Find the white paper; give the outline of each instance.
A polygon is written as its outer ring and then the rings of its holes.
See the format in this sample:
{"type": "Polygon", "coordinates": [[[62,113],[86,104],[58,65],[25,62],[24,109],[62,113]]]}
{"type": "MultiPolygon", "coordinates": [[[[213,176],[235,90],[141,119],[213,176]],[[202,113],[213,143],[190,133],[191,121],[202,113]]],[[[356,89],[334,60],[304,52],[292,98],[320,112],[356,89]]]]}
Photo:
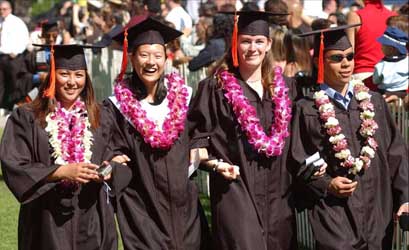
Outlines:
{"type": "Polygon", "coordinates": [[[306,157],[305,163],[306,161],[306,166],[308,166],[313,163],[319,160],[320,159],[321,159],[319,152],[318,151],[311,156],[307,158],[306,157]]]}
{"type": "Polygon", "coordinates": [[[190,177],[198,168],[200,164],[200,157],[199,150],[195,150],[195,152],[193,156],[193,159],[191,159],[192,163],[189,165],[188,170],[188,177],[190,177]]]}
{"type": "Polygon", "coordinates": [[[314,162],[313,163],[314,166],[316,167],[320,167],[325,164],[325,162],[321,157],[320,159],[314,162]]]}

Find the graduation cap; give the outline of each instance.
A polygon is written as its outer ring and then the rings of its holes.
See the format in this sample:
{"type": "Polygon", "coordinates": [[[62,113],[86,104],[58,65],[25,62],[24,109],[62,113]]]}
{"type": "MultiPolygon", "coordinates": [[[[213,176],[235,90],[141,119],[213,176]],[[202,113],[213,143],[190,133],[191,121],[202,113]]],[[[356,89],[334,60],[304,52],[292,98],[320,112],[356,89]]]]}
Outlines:
{"type": "Polygon", "coordinates": [[[165,24],[146,15],[142,15],[138,16],[134,16],[130,21],[123,29],[119,34],[115,35],[112,39],[119,42],[123,44],[123,57],[122,62],[121,71],[118,77],[118,81],[122,80],[123,75],[125,72],[127,65],[127,52],[131,52],[135,47],[145,44],[159,44],[164,45],[182,35],[183,33],[165,24]]]}
{"type": "Polygon", "coordinates": [[[234,12],[219,12],[221,13],[234,15],[234,27],[232,37],[232,43],[231,41],[232,47],[232,55],[233,63],[234,67],[238,67],[237,44],[237,37],[239,34],[250,35],[261,35],[269,37],[269,23],[270,17],[280,15],[288,15],[288,13],[276,13],[261,11],[238,11],[234,12]]]}
{"type": "Polygon", "coordinates": [[[43,94],[43,97],[54,98],[55,94],[55,69],[81,70],[86,70],[87,68],[85,56],[84,51],[85,48],[102,48],[102,46],[82,45],[75,44],[65,45],[51,45],[47,44],[43,45],[37,44],[32,45],[45,48],[49,48],[51,52],[50,57],[50,72],[49,83],[43,94]]]}
{"type": "Polygon", "coordinates": [[[351,25],[345,25],[320,29],[298,35],[301,37],[304,37],[314,35],[314,57],[318,57],[318,74],[317,83],[321,85],[324,81],[324,67],[323,63],[324,57],[324,51],[331,50],[341,50],[343,51],[347,49],[352,47],[352,46],[346,34],[345,30],[351,28],[356,27],[362,24],[355,24],[351,25]]]}
{"type": "Polygon", "coordinates": [[[54,18],[50,18],[52,19],[46,19],[40,22],[41,24],[41,30],[43,36],[46,33],[54,31],[58,31],[58,19],[54,18]]]}

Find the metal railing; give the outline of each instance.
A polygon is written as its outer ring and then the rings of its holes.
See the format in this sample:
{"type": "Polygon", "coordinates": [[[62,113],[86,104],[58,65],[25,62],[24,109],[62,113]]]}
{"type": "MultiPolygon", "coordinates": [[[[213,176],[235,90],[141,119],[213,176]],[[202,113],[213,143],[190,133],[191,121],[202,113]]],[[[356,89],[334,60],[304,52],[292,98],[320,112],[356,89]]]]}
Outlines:
{"type": "MultiPolygon", "coordinates": [[[[88,68],[90,71],[96,94],[98,100],[101,100],[112,94],[114,79],[120,70],[122,57],[122,52],[104,48],[100,55],[94,55],[87,53],[88,68]]],[[[297,224],[297,230],[299,246],[305,249],[315,249],[315,242],[306,211],[296,214],[297,224]]],[[[406,142],[409,143],[409,112],[404,110],[402,101],[400,99],[397,103],[389,105],[390,111],[394,119],[406,142]]],[[[186,64],[180,66],[176,69],[168,65],[167,71],[176,70],[183,76],[188,85],[192,87],[195,93],[199,82],[206,77],[207,68],[192,72],[189,71],[186,64]]],[[[409,250],[409,233],[402,231],[399,227],[398,222],[396,225],[394,239],[394,246],[393,250],[409,250]]],[[[199,171],[196,179],[201,193],[205,195],[209,196],[209,181],[207,172],[199,171]]],[[[304,94],[309,91],[305,88],[304,94]]]]}

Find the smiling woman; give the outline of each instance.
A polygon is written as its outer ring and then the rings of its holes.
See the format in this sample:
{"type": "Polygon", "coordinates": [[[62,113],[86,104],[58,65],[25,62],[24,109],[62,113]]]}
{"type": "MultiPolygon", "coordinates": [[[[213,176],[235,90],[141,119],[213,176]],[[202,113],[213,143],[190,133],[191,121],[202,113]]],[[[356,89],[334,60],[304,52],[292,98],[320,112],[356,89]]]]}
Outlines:
{"type": "Polygon", "coordinates": [[[56,69],[56,96],[62,104],[67,110],[71,109],[75,101],[83,90],[87,79],[85,70],[76,70],[60,69],[56,69]]]}
{"type": "Polygon", "coordinates": [[[290,200],[290,175],[286,165],[286,161],[289,143],[288,132],[291,115],[291,100],[296,98],[297,92],[293,81],[282,76],[282,68],[273,66],[268,20],[270,16],[281,15],[265,12],[236,12],[239,16],[233,34],[237,34],[237,41],[234,35],[230,52],[225,56],[213,75],[199,83],[199,88],[190,108],[188,116],[192,148],[192,155],[202,153],[202,165],[210,170],[210,191],[213,238],[213,249],[223,250],[232,249],[247,249],[284,250],[297,249],[296,242],[295,218],[290,200]]]}
{"type": "Polygon", "coordinates": [[[91,81],[88,76],[83,47],[76,45],[56,45],[51,47],[51,63],[47,81],[43,82],[39,90],[41,94],[31,103],[20,107],[14,110],[7,122],[0,147],[1,166],[5,182],[14,195],[21,204],[19,216],[18,237],[18,249],[24,250],[45,249],[94,249],[115,250],[117,246],[113,209],[105,192],[103,182],[111,178],[99,176],[96,170],[102,162],[112,157],[108,148],[109,132],[105,124],[98,121],[107,119],[96,103],[91,81]]]}
{"type": "Polygon", "coordinates": [[[113,96],[105,101],[105,107],[111,115],[112,127],[114,136],[111,146],[115,155],[123,159],[126,165],[115,169],[113,173],[113,187],[116,193],[117,211],[117,218],[125,249],[161,249],[166,250],[205,249],[206,240],[203,236],[206,232],[206,224],[201,220],[197,188],[193,180],[189,179],[189,144],[187,131],[185,127],[187,110],[191,95],[191,90],[177,73],[163,75],[166,57],[165,44],[183,34],[153,18],[140,16],[135,16],[120,35],[112,38],[124,44],[124,49],[122,71],[117,79],[113,96]],[[132,73],[123,77],[126,68],[127,52],[131,52],[132,73]]]}

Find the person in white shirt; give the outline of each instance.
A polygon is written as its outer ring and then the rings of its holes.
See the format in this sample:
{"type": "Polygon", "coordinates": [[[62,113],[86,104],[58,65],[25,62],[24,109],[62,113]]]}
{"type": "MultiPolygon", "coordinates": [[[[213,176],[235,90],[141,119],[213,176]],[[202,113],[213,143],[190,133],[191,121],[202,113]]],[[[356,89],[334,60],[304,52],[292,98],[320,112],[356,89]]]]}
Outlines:
{"type": "Polygon", "coordinates": [[[193,24],[191,16],[189,15],[181,5],[181,1],[179,0],[169,0],[168,2],[168,6],[170,10],[166,17],[165,16],[166,21],[172,22],[175,26],[175,29],[184,33],[185,36],[187,36],[191,33],[193,24]]]}
{"type": "Polygon", "coordinates": [[[5,101],[12,102],[14,85],[13,85],[16,81],[17,73],[24,63],[23,57],[20,55],[25,51],[29,41],[29,33],[26,24],[18,17],[12,14],[12,8],[10,2],[6,1],[0,0],[0,103],[1,107],[12,107],[13,103],[5,103],[5,101]],[[7,96],[5,95],[7,90],[7,96]]]}
{"type": "Polygon", "coordinates": [[[335,0],[323,0],[322,3],[322,11],[317,14],[317,18],[322,18],[327,19],[330,13],[335,13],[337,9],[337,1],[335,0]]]}

